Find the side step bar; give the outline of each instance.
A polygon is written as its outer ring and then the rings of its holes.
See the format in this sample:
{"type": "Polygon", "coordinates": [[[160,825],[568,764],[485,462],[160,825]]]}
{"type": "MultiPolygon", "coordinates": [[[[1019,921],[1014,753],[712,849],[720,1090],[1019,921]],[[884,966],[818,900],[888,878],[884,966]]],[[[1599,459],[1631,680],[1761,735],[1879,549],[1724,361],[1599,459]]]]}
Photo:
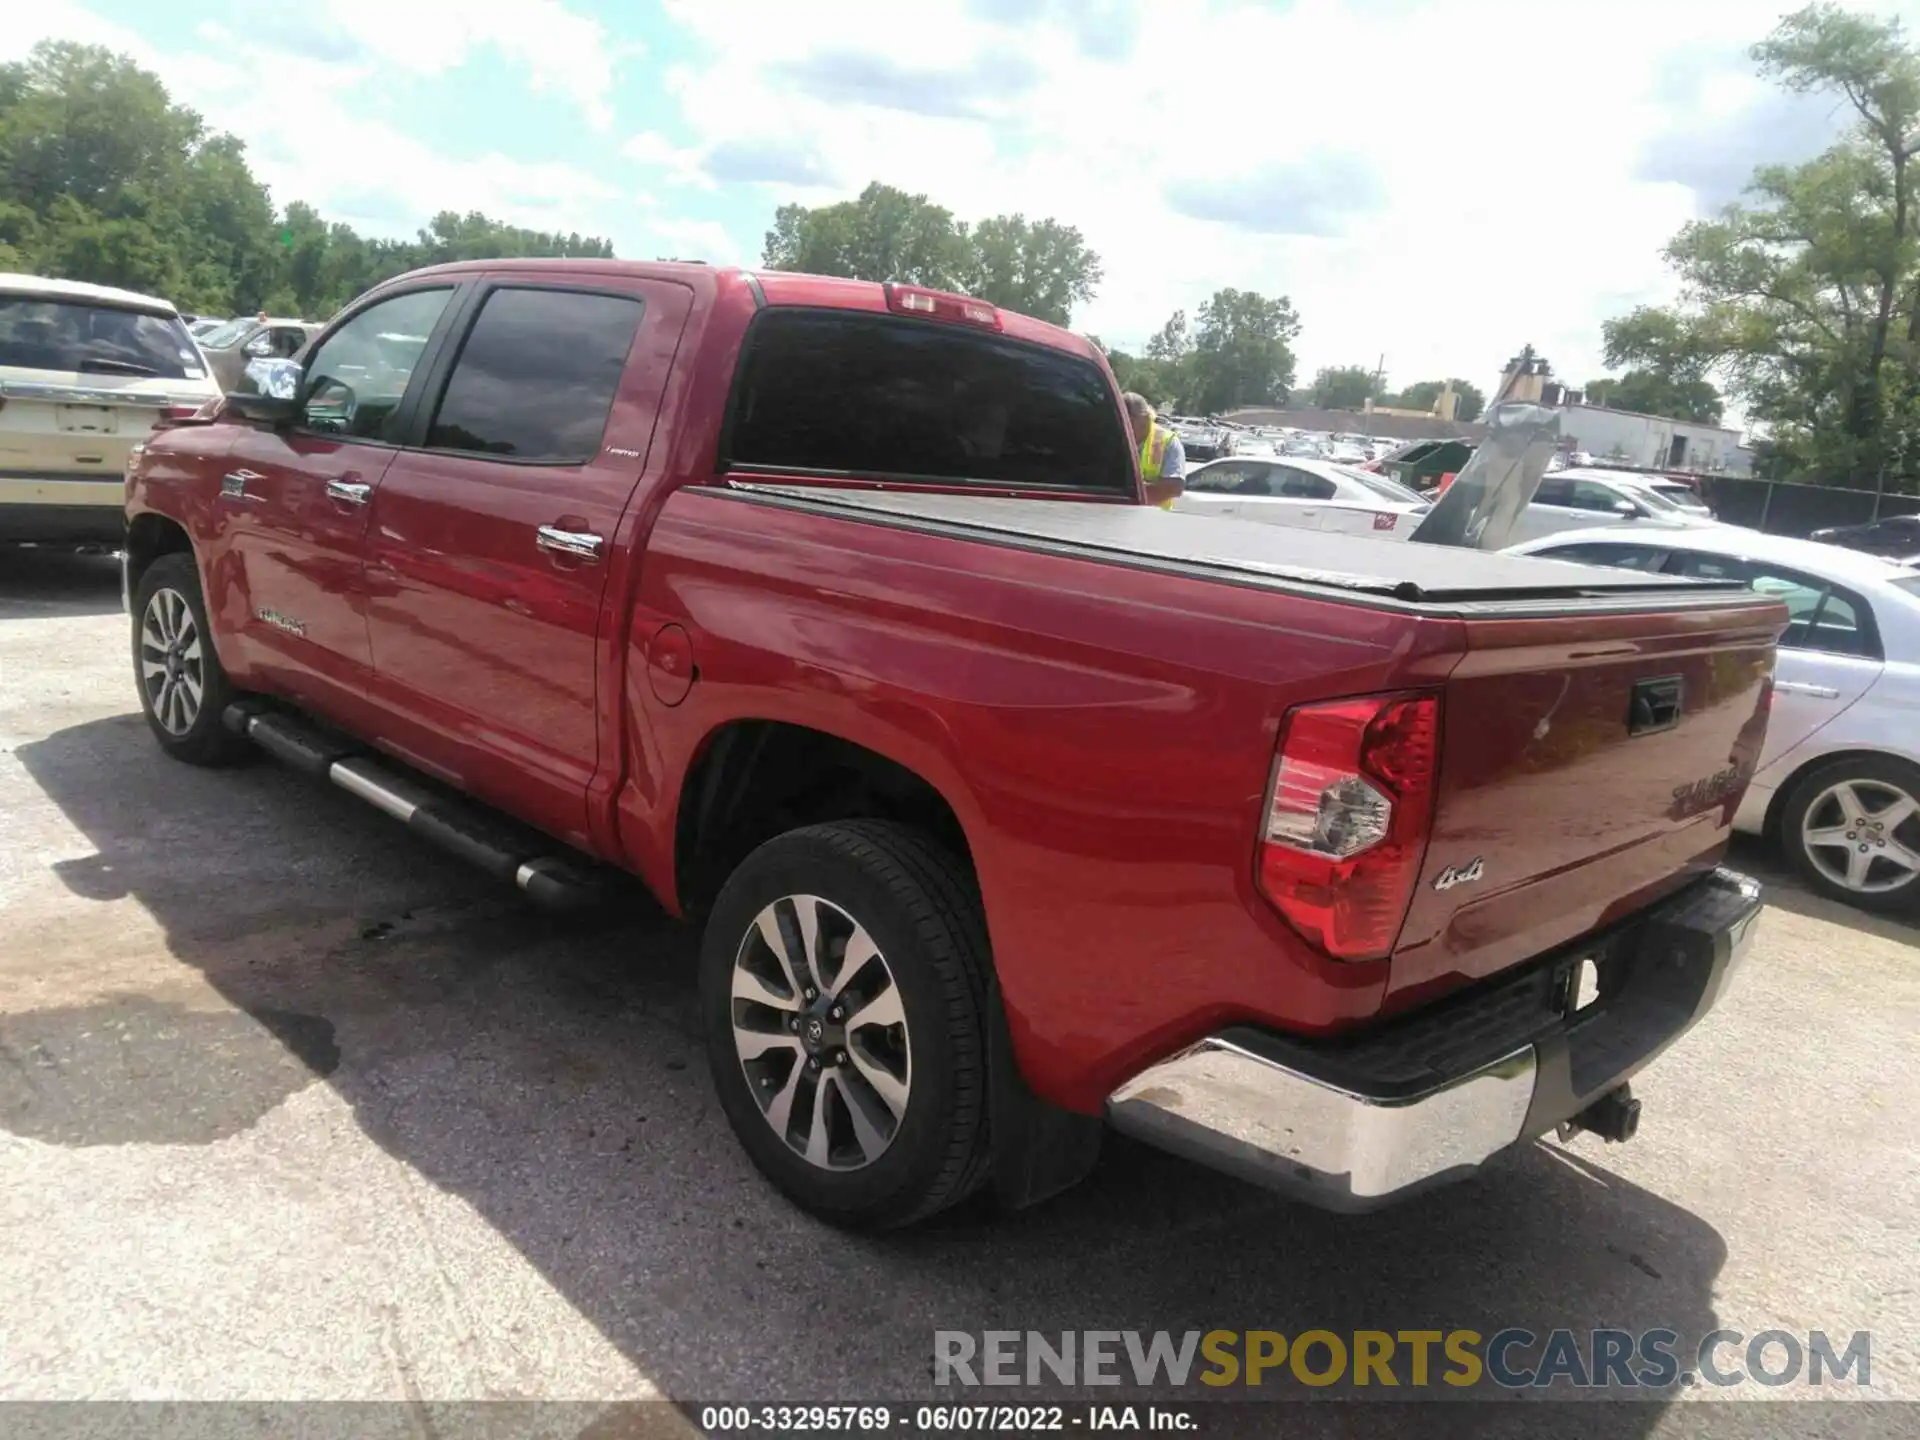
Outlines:
{"type": "Polygon", "coordinates": [[[603,894],[593,878],[574,864],[453,801],[390,772],[342,742],[292,716],[240,703],[230,705],[221,715],[225,727],[296,770],[323,778],[398,820],[420,835],[490,874],[514,884],[542,907],[563,911],[583,910],[599,902],[603,894]]]}

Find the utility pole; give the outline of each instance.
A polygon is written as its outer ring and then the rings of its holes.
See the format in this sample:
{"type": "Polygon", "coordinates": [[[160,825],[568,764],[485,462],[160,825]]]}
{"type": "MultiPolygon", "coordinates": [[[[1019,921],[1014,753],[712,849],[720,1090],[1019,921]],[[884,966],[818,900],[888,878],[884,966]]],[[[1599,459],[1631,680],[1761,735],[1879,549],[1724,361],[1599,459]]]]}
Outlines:
{"type": "Polygon", "coordinates": [[[1383,386],[1384,372],[1384,352],[1381,353],[1374,375],[1372,388],[1375,398],[1379,397],[1383,386]]]}

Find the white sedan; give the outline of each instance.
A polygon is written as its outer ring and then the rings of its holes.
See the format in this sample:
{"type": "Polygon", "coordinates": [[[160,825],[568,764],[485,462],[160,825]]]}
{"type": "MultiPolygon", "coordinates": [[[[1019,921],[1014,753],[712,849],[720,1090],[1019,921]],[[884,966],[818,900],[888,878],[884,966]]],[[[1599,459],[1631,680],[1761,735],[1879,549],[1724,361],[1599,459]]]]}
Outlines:
{"type": "Polygon", "coordinates": [[[1716,579],[1736,578],[1786,601],[1792,619],[1780,642],[1772,711],[1762,756],[1734,826],[1777,840],[1813,889],[1876,912],[1920,906],[1920,574],[1891,561],[1815,541],[1774,536],[1726,525],[1653,533],[1639,527],[1602,529],[1522,543],[1511,550],[1546,558],[1716,579]]]}
{"type": "Polygon", "coordinates": [[[1310,529],[1368,534],[1390,539],[1404,538],[1431,506],[1427,498],[1381,475],[1319,459],[1238,454],[1200,467],[1186,474],[1184,493],[1173,503],[1176,510],[1310,529]]]}
{"type": "Polygon", "coordinates": [[[1525,542],[1571,530],[1627,524],[1657,529],[1718,525],[1707,508],[1681,483],[1625,472],[1569,468],[1545,474],[1515,533],[1525,542]],[[1666,487],[1685,492],[1688,501],[1683,505],[1666,487]]]}

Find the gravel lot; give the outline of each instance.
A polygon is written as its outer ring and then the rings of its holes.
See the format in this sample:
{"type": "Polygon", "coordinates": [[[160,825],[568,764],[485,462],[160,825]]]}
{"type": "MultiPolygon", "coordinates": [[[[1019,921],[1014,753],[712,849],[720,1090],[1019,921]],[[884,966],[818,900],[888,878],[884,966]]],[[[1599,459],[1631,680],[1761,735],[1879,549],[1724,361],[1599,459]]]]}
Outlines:
{"type": "MultiPolygon", "coordinates": [[[[1089,1185],[1011,1219],[967,1213],[902,1238],[851,1239],[801,1217],[756,1178],[724,1127],[693,1030],[691,938],[643,906],[595,922],[555,922],[335,790],[268,764],[207,774],[161,760],[136,713],[112,560],[3,551],[0,555],[0,1324],[0,1398],[897,1400],[930,1394],[931,1331],[951,1329],[1568,1327],[1874,1331],[1873,1381],[1881,1397],[1920,1398],[1920,1023],[1920,931],[1835,908],[1796,889],[1753,850],[1736,858],[1774,881],[1758,949],[1727,1005],[1636,1084],[1646,1115],[1634,1144],[1541,1144],[1496,1174],[1372,1218],[1329,1218],[1116,1140],[1089,1185]]],[[[1608,1434],[1688,1434],[1709,1421],[1696,1404],[1608,1405],[1608,1434]]],[[[1400,1425],[1393,1411],[1318,1405],[1295,1417],[1307,1432],[1377,1434],[1400,1425]]]]}

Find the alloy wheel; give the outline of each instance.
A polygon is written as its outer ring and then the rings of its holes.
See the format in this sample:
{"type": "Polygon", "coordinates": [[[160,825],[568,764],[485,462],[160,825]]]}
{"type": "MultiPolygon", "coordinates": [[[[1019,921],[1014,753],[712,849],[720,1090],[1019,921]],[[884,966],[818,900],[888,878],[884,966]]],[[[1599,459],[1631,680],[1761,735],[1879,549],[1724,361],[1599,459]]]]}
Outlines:
{"type": "Polygon", "coordinates": [[[1895,783],[1861,777],[1838,782],[1821,791],[1804,812],[1800,836],[1810,863],[1833,884],[1858,894],[1882,894],[1911,885],[1920,874],[1920,802],[1895,783]]]}
{"type": "Polygon", "coordinates": [[[904,1119],[911,1091],[911,1048],[906,1017],[894,974],[867,930],[841,907],[815,895],[785,895],[759,911],[736,950],[731,983],[732,1036],[749,1088],[766,1122],[791,1150],[818,1168],[842,1172],[865,1168],[888,1150],[904,1119]]]}
{"type": "Polygon", "coordinates": [[[154,590],[143,615],[140,637],[140,678],[151,714],[170,735],[185,736],[199,718],[206,679],[202,643],[190,604],[179,591],[164,587],[154,590]]]}

